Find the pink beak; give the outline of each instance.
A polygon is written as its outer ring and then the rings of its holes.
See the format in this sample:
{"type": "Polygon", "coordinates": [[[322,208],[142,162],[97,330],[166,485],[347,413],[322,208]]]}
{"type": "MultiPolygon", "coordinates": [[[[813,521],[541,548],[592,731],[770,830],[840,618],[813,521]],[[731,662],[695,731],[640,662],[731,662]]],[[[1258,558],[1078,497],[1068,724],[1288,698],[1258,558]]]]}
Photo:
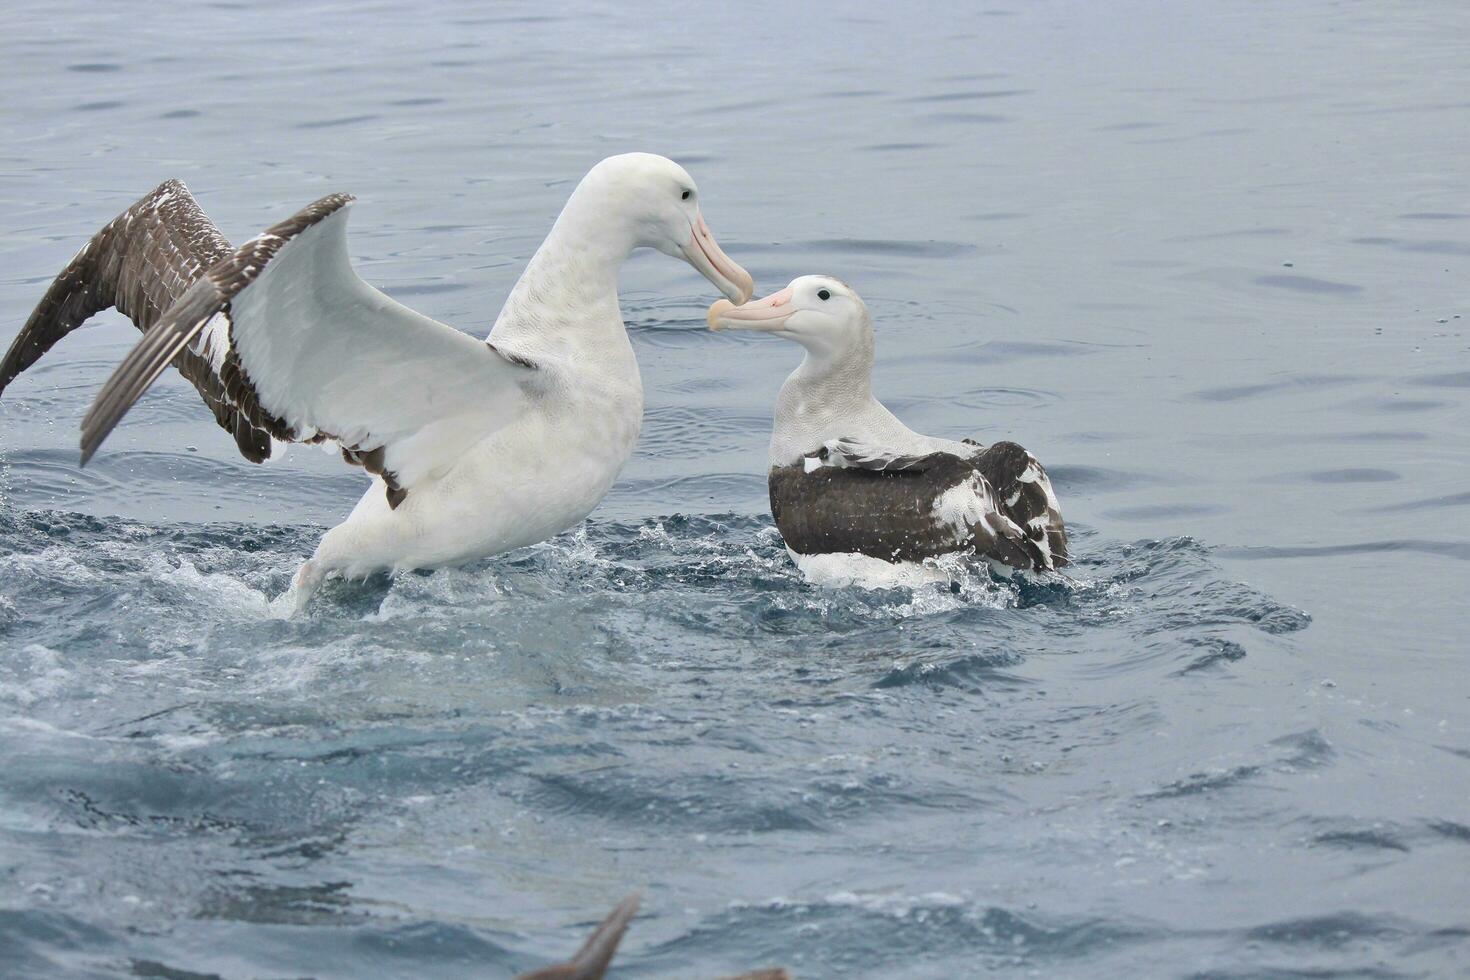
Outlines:
{"type": "Polygon", "coordinates": [[[691,237],[681,251],[688,262],[733,302],[743,303],[753,294],[754,282],[750,274],[726,255],[718,244],[703,217],[700,213],[691,230],[691,237]]]}
{"type": "Polygon", "coordinates": [[[789,286],[768,296],[736,306],[718,301],[709,311],[708,320],[712,330],[729,329],[776,331],[783,329],[785,322],[796,310],[791,304],[794,292],[789,286]]]}

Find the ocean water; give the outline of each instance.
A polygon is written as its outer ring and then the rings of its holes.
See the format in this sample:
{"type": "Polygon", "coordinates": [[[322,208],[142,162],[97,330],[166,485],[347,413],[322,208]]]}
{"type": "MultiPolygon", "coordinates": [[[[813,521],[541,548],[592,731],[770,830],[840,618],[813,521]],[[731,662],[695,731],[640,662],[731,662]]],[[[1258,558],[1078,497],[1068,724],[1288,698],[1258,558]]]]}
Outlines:
{"type": "Polygon", "coordinates": [[[1459,3],[1006,2],[991,6],[617,3],[104,5],[13,0],[0,12],[0,341],[7,344],[56,272],[91,232],[164,177],[181,177],[235,242],[332,190],[357,193],[350,243],[363,276],[424,312],[481,336],[577,177],[604,154],[645,148],[681,159],[700,182],[711,227],[764,291],[815,271],[842,276],[864,294],[878,322],[878,393],[923,432],[1022,441],[1049,466],[1074,533],[1073,584],[1013,584],[958,566],[947,584],[873,590],[813,587],[790,566],[763,499],[771,404],[798,351],[775,340],[703,330],[711,289],[686,266],[646,253],[627,266],[622,303],[647,386],[647,422],[635,460],[591,520],[545,545],[459,569],[331,585],[303,619],[273,619],[267,603],[364,488],[363,476],[311,447],[262,468],[241,461],[182,380],[168,377],[134,410],[87,470],[76,468],[78,420],[136,332],[113,313],[67,339],[0,400],[0,975],[8,977],[503,977],[566,957],[621,896],[644,891],[613,976],[698,978],[781,964],[800,977],[1449,977],[1470,973],[1470,169],[1470,9],[1459,3]]]}

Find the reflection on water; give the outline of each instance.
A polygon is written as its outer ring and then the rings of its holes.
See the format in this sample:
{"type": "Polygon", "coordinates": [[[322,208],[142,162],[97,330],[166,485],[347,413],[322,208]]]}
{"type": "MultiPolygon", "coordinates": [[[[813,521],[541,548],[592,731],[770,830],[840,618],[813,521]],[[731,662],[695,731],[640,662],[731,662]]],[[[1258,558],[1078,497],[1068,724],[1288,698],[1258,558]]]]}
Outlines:
{"type": "Polygon", "coordinates": [[[675,155],[698,177],[711,225],[764,289],[816,271],[851,280],[876,316],[879,393],[919,430],[1024,442],[1047,463],[1078,535],[1071,585],[1002,584],[974,572],[918,588],[815,590],[798,579],[766,515],[764,468],[771,404],[795,352],[765,338],[704,331],[708,287],[683,265],[639,255],[624,273],[623,307],[644,373],[649,413],[638,454],[592,523],[548,545],[465,569],[334,585],[306,620],[272,619],[268,606],[319,533],[357,499],[362,477],[309,447],[265,468],[241,462],[181,380],[161,382],[84,471],[74,465],[80,414],[136,334],[114,314],[71,336],[0,400],[0,942],[16,975],[497,976],[562,957],[621,895],[647,889],[619,962],[641,976],[715,975],[770,961],[804,976],[1078,975],[1451,975],[1466,954],[1461,865],[1470,727],[1459,663],[1470,555],[1464,426],[1470,389],[1464,34],[1470,13],[1447,1],[1409,9],[1315,2],[1285,8],[1063,1],[982,9],[745,5],[722,12],[665,3],[498,8],[182,5],[135,10],[12,3],[0,14],[2,341],[90,232],[163,177],[182,177],[234,241],[334,189],[359,195],[349,242],[362,275],[423,312],[481,335],[576,178],[601,155],[638,148],[675,155]]]}

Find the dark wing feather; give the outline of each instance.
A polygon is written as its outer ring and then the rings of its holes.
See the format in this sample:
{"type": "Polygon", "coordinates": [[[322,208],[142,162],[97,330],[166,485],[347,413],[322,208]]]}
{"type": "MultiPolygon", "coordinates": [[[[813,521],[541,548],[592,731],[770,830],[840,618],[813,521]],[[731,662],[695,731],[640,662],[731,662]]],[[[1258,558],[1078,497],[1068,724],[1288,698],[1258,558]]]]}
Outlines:
{"type": "Polygon", "coordinates": [[[1043,467],[1029,452],[1015,442],[994,443],[974,458],[974,465],[990,484],[999,510],[1025,533],[1030,545],[1027,549],[1039,569],[1053,569],[1065,566],[1069,562],[1067,533],[1049,479],[1043,467]]]}
{"type": "MultiPolygon", "coordinates": [[[[64,337],[99,311],[115,306],[147,335],[163,316],[211,266],[232,254],[231,246],[181,182],[169,179],[129,207],[93,236],[54,280],[0,363],[0,392],[64,337]]],[[[270,456],[271,421],[258,406],[231,393],[227,369],[217,375],[208,359],[194,350],[182,347],[172,354],[172,363],[194,385],[222,428],[232,433],[243,456],[258,463],[270,456]]]]}
{"type": "Polygon", "coordinates": [[[808,472],[803,464],[774,467],[769,472],[768,482],[772,515],[787,546],[798,554],[858,553],[888,561],[916,561],[957,550],[963,546],[954,529],[936,522],[933,516],[934,499],[945,490],[974,477],[973,464],[947,452],[916,457],[912,465],[901,469],[880,469],[857,466],[823,465],[808,472]]]}
{"type": "Polygon", "coordinates": [[[890,561],[912,561],[966,549],[1020,569],[1049,570],[1067,564],[1067,537],[1045,470],[1029,453],[1015,443],[998,443],[967,458],[946,452],[904,456],[848,440],[831,440],[801,463],[773,468],[768,475],[772,513],[787,545],[797,554],[858,553],[890,561]]]}
{"type": "Polygon", "coordinates": [[[640,896],[635,894],[624,899],[594,930],[571,960],[521,975],[517,980],[601,980],[605,973],[629,924],[639,908],[640,896]]]}
{"type": "Polygon", "coordinates": [[[354,198],[335,193],[318,200],[215,262],[169,307],[106,381],[82,423],[82,459],[85,463],[171,360],[190,350],[208,349],[220,365],[220,379],[231,405],[274,438],[290,441],[335,439],[345,460],[382,477],[390,507],[399,507],[410,490],[517,413],[524,402],[523,382],[538,366],[406,309],[364,283],[351,268],[345,242],[346,207],[354,198]]]}
{"type": "MultiPolygon", "coordinates": [[[[82,423],[82,464],[86,463],[119,421],[173,359],[188,350],[189,346],[216,315],[228,317],[230,300],[255,280],[271,259],[288,241],[352,201],[351,195],[335,194],[322,198],[216,261],[179,296],[120,364],[97,395],[82,423]]],[[[253,387],[235,362],[227,361],[223,375],[227,396],[239,406],[254,407],[268,433],[290,441],[297,437],[288,426],[261,410],[253,387]]]]}

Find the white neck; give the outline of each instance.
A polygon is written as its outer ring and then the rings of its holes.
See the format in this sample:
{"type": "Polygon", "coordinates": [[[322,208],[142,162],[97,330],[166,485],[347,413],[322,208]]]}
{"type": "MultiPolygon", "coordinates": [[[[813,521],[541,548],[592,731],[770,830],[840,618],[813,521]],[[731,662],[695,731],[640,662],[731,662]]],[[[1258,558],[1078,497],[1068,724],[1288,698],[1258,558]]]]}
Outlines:
{"type": "Polygon", "coordinates": [[[873,397],[871,387],[871,354],[867,359],[835,358],[823,352],[809,350],[798,367],[787,379],[778,395],[770,451],[771,466],[788,465],[832,438],[857,436],[853,429],[865,427],[876,415],[891,415],[873,397]]]}
{"type": "Polygon", "coordinates": [[[617,290],[619,270],[637,244],[627,221],[619,219],[617,208],[608,206],[598,188],[580,183],[508,297],[490,336],[497,345],[532,358],[540,356],[604,359],[609,355],[631,359],[631,349],[620,313],[617,290]]]}
{"type": "Polygon", "coordinates": [[[791,465],[832,439],[844,438],[899,453],[950,452],[967,456],[971,450],[952,440],[925,436],[908,428],[873,396],[871,384],[872,348],[871,341],[835,353],[814,346],[784,384],[778,396],[768,462],[773,467],[791,465]]]}

